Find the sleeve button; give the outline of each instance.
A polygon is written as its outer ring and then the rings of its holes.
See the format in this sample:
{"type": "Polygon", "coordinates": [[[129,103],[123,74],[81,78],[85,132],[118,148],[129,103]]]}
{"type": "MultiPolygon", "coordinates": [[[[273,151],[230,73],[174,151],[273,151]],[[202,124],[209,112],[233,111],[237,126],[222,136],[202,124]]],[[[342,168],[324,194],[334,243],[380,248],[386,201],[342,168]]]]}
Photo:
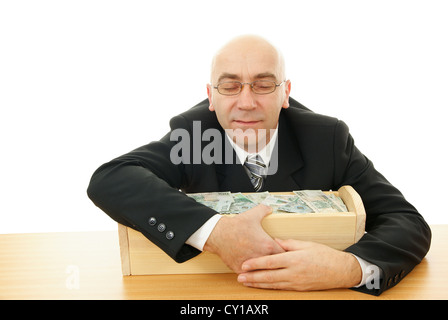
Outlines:
{"type": "Polygon", "coordinates": [[[173,239],[174,237],[174,232],[170,231],[169,230],[166,234],[166,238],[169,240],[173,239]]]}
{"type": "Polygon", "coordinates": [[[164,232],[166,228],[165,224],[161,223],[157,226],[158,231],[160,232],[164,232]]]}
{"type": "Polygon", "coordinates": [[[157,222],[156,218],[155,217],[151,217],[148,221],[148,223],[150,226],[154,226],[157,222]]]}

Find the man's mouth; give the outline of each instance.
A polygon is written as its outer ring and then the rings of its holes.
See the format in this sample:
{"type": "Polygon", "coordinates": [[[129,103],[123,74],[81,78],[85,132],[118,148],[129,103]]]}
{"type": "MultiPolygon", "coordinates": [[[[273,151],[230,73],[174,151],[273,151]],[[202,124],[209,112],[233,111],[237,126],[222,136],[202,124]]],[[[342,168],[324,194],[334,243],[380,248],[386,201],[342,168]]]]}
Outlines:
{"type": "Polygon", "coordinates": [[[254,125],[260,122],[259,120],[234,120],[235,123],[242,125],[254,125]]]}

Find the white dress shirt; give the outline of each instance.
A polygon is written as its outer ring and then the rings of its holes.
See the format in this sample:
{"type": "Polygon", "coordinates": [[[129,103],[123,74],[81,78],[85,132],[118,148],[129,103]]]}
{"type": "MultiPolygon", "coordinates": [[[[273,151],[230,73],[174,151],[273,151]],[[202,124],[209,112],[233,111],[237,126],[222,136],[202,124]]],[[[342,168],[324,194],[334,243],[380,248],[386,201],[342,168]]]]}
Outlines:
{"type": "MultiPolygon", "coordinates": [[[[186,244],[190,245],[203,252],[203,248],[208,238],[219,220],[222,217],[219,213],[213,216],[206,222],[194,233],[187,239],[186,244]]],[[[278,131],[278,126],[271,138],[266,147],[259,151],[258,154],[263,160],[264,164],[269,164],[273,149],[275,145],[276,140],[278,131]]],[[[366,269],[374,265],[357,256],[353,254],[352,255],[356,258],[360,265],[362,270],[362,279],[360,283],[354,287],[359,287],[365,284],[368,276],[366,269]]],[[[240,147],[226,134],[228,140],[234,149],[236,154],[242,165],[244,164],[246,160],[249,153],[240,147]]]]}

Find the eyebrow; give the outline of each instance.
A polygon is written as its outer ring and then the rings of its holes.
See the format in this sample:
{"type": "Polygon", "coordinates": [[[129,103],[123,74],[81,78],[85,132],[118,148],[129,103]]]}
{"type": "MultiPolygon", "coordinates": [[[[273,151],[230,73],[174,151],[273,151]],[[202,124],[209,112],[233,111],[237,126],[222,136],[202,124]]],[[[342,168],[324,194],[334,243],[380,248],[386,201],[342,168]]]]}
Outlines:
{"type": "Polygon", "coordinates": [[[236,80],[240,80],[240,77],[238,75],[234,74],[227,73],[223,73],[218,79],[218,83],[219,83],[223,80],[225,79],[236,80]]]}
{"type": "MultiPolygon", "coordinates": [[[[218,79],[218,83],[225,79],[234,80],[238,80],[242,79],[238,75],[229,73],[223,73],[218,79]]],[[[276,76],[272,73],[268,72],[265,72],[263,73],[258,74],[253,78],[257,80],[259,79],[270,78],[277,80],[276,76]]]]}
{"type": "Polygon", "coordinates": [[[272,78],[276,80],[276,76],[274,74],[267,72],[263,73],[261,73],[255,76],[255,79],[270,78],[272,78]]]}

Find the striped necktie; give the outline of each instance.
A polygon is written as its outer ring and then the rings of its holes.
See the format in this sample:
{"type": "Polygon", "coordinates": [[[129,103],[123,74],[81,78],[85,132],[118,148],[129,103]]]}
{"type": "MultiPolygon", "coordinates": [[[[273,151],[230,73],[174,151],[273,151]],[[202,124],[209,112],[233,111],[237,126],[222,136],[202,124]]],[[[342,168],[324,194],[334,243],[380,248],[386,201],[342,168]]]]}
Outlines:
{"type": "Polygon", "coordinates": [[[253,155],[248,155],[248,156],[245,163],[244,162],[244,166],[248,172],[249,177],[251,182],[254,187],[255,191],[257,192],[261,190],[263,186],[264,179],[266,176],[266,166],[260,156],[256,154],[251,154],[253,155]]]}

